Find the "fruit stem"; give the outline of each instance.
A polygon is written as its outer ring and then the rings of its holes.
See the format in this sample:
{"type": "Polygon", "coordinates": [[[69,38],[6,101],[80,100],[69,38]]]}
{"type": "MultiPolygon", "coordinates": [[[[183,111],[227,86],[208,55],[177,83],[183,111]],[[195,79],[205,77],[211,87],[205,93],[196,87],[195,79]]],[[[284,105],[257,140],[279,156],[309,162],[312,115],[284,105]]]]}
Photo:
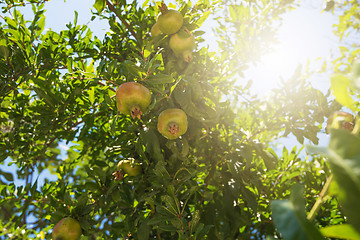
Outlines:
{"type": "Polygon", "coordinates": [[[135,119],[137,117],[139,119],[141,119],[142,112],[140,108],[138,106],[134,106],[130,109],[130,113],[133,119],[135,119]]]}
{"type": "Polygon", "coordinates": [[[311,221],[314,220],[316,214],[319,210],[323,201],[323,200],[327,193],[331,183],[333,176],[333,174],[331,174],[328,178],[323,188],[320,193],[318,198],[310,212],[307,217],[307,219],[311,221]]]}
{"type": "Polygon", "coordinates": [[[191,32],[186,28],[183,30],[189,35],[191,35],[191,32]]]}
{"type": "Polygon", "coordinates": [[[176,135],[179,131],[180,130],[178,125],[176,123],[172,122],[168,124],[169,128],[169,133],[173,135],[176,135]]]}
{"type": "Polygon", "coordinates": [[[159,10],[160,10],[162,14],[166,14],[168,10],[168,9],[165,3],[162,2],[160,7],[159,5],[159,10]]]}

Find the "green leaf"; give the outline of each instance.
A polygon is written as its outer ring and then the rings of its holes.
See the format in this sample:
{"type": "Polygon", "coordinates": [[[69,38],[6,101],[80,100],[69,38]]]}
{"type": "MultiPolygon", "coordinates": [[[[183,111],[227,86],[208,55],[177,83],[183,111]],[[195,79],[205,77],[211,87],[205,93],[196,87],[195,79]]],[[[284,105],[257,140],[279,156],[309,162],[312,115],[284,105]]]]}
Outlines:
{"type": "Polygon", "coordinates": [[[208,18],[211,12],[209,11],[205,12],[201,15],[201,16],[196,22],[197,25],[200,26],[202,25],[204,21],[208,18]]]}
{"type": "Polygon", "coordinates": [[[306,218],[305,205],[302,187],[299,185],[295,185],[291,193],[290,200],[275,200],[271,202],[272,215],[276,226],[278,230],[286,240],[325,240],[317,228],[306,218]]]}
{"type": "Polygon", "coordinates": [[[331,77],[331,85],[330,89],[332,90],[333,94],[338,102],[342,105],[347,107],[355,111],[354,106],[354,102],[349,92],[350,81],[349,78],[341,74],[338,74],[331,77]]]}
{"type": "Polygon", "coordinates": [[[178,230],[176,227],[164,225],[162,226],[157,227],[161,230],[165,231],[174,232],[178,230]]]}
{"type": "Polygon", "coordinates": [[[13,175],[11,173],[5,172],[0,169],[0,175],[4,176],[7,181],[12,182],[13,182],[14,178],[13,180],[13,175]]]}
{"type": "Polygon", "coordinates": [[[41,98],[52,107],[56,107],[55,106],[57,103],[57,101],[55,97],[50,91],[46,92],[42,89],[35,87],[33,87],[33,89],[37,94],[40,98],[41,98]]]}
{"type": "Polygon", "coordinates": [[[161,149],[159,142],[159,140],[153,129],[150,129],[146,131],[141,131],[141,136],[144,142],[145,148],[147,153],[148,152],[155,160],[160,161],[164,160],[164,158],[162,154],[161,149]]]}
{"type": "Polygon", "coordinates": [[[167,75],[159,73],[160,74],[153,75],[148,78],[148,83],[153,84],[153,85],[160,84],[173,83],[175,81],[173,77],[171,75],[167,75]]]}
{"type": "Polygon", "coordinates": [[[105,0],[96,0],[94,6],[93,4],[94,8],[99,12],[97,13],[100,13],[104,10],[105,6],[105,0]]]}
{"type": "Polygon", "coordinates": [[[148,222],[150,222],[146,219],[145,221],[141,223],[138,229],[137,234],[138,238],[136,239],[143,240],[148,240],[149,238],[151,228],[149,227],[148,222]]]}
{"type": "MultiPolygon", "coordinates": [[[[194,228],[195,230],[200,220],[200,213],[197,209],[192,215],[192,219],[190,223],[190,231],[191,233],[194,232],[194,228]]],[[[199,231],[200,232],[204,226],[202,225],[201,229],[197,231],[199,231]]]]}
{"type": "Polygon", "coordinates": [[[89,98],[89,100],[93,106],[95,99],[95,89],[96,88],[92,87],[88,90],[89,98]]]}
{"type": "Polygon", "coordinates": [[[352,67],[351,72],[352,73],[351,76],[351,82],[352,86],[356,88],[358,90],[360,90],[360,62],[359,60],[355,62],[352,67]]]}
{"type": "Polygon", "coordinates": [[[91,191],[95,192],[98,191],[100,187],[97,183],[93,182],[87,182],[85,185],[85,189],[89,190],[87,191],[91,191]]]}
{"type": "Polygon", "coordinates": [[[180,214],[180,206],[177,200],[173,198],[168,195],[164,195],[166,196],[162,196],[162,200],[164,201],[166,206],[168,210],[169,211],[176,216],[179,214],[180,214]]]}
{"type": "Polygon", "coordinates": [[[161,216],[157,216],[155,217],[150,219],[147,223],[149,225],[156,225],[160,223],[163,223],[170,220],[170,218],[168,217],[161,216]]]}
{"type": "Polygon", "coordinates": [[[341,225],[337,225],[325,227],[320,229],[320,232],[326,237],[339,239],[356,240],[360,240],[360,234],[349,224],[343,224],[341,225]]]}
{"type": "Polygon", "coordinates": [[[202,120],[205,116],[201,113],[199,108],[192,100],[191,92],[190,91],[186,91],[184,92],[177,88],[175,88],[174,92],[174,96],[176,100],[180,105],[182,109],[186,112],[186,114],[196,119],[202,120]]]}
{"type": "Polygon", "coordinates": [[[235,6],[231,6],[233,5],[229,6],[229,11],[230,17],[233,22],[236,22],[238,19],[237,13],[236,12],[234,8],[235,8],[235,6]]]}

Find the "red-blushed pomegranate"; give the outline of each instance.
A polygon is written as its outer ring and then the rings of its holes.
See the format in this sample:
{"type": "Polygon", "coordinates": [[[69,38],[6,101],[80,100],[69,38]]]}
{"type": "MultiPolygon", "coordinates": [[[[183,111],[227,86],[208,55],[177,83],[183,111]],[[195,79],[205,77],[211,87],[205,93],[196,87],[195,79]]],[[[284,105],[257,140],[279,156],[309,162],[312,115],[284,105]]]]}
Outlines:
{"type": "Polygon", "coordinates": [[[162,33],[169,35],[173,34],[179,31],[183,24],[183,18],[182,14],[178,11],[177,10],[169,9],[167,7],[163,2],[160,8],[159,6],[161,13],[157,19],[157,23],[159,28],[162,33]]]}
{"type": "Polygon", "coordinates": [[[173,51],[178,57],[183,57],[184,61],[189,62],[193,60],[192,53],[192,52],[196,45],[194,36],[191,33],[184,25],[180,30],[180,31],[170,37],[169,44],[170,47],[173,51]]]}
{"type": "Polygon", "coordinates": [[[161,35],[162,32],[161,31],[159,28],[158,23],[156,23],[152,26],[151,31],[151,35],[152,37],[156,37],[160,35],[161,35]]]}
{"type": "Polygon", "coordinates": [[[142,170],[141,166],[136,164],[134,160],[126,159],[128,160],[123,160],[118,163],[117,168],[118,172],[120,170],[122,170],[127,174],[130,176],[135,176],[139,175],[142,171],[142,170]]]}
{"type": "Polygon", "coordinates": [[[158,122],[157,127],[159,132],[165,137],[171,140],[177,139],[178,137],[182,135],[187,131],[188,125],[187,117],[186,113],[182,110],[177,108],[171,108],[165,110],[161,112],[158,118],[158,122]]]}
{"type": "Polygon", "coordinates": [[[66,217],[61,220],[57,223],[53,229],[52,234],[52,239],[55,240],[79,240],[82,234],[82,230],[80,225],[78,221],[70,217],[66,217]]]}
{"type": "Polygon", "coordinates": [[[336,129],[342,129],[350,131],[352,131],[354,127],[353,120],[354,122],[354,117],[352,114],[345,112],[340,111],[336,111],[330,115],[328,119],[326,129],[326,131],[328,134],[331,128],[336,129]]]}
{"type": "Polygon", "coordinates": [[[140,119],[142,114],[144,113],[151,102],[151,94],[149,90],[144,86],[138,83],[134,82],[127,82],[120,85],[116,91],[116,97],[117,107],[120,113],[127,115],[131,115],[133,119],[138,118],[140,119]]]}

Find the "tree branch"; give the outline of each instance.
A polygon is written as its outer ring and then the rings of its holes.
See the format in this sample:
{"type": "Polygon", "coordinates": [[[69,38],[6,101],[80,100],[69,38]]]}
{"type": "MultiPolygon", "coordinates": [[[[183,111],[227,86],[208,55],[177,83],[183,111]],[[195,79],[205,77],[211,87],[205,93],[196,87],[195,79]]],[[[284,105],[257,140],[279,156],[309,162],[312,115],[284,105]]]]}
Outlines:
{"type": "Polygon", "coordinates": [[[114,5],[111,4],[109,0],[106,0],[106,4],[111,11],[114,12],[114,13],[119,19],[126,28],[130,31],[131,35],[135,38],[137,42],[140,42],[139,39],[138,39],[136,34],[127,21],[124,19],[117,13],[115,8],[114,5]]]}

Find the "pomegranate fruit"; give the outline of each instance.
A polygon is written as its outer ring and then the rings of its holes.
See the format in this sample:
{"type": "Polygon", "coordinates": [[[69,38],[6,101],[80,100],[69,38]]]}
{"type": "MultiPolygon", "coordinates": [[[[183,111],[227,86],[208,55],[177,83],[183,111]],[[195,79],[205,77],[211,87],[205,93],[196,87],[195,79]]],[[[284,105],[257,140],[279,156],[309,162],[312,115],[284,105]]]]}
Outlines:
{"type": "Polygon", "coordinates": [[[332,113],[328,119],[326,128],[326,132],[329,133],[330,129],[331,128],[338,129],[342,129],[350,131],[352,131],[354,127],[354,122],[353,124],[354,118],[355,117],[351,114],[346,112],[339,111],[335,111],[337,112],[332,113]]]}
{"type": "Polygon", "coordinates": [[[140,165],[136,165],[134,161],[129,159],[127,160],[123,160],[118,163],[117,167],[118,171],[122,171],[130,176],[135,176],[139,175],[142,171],[142,169],[140,165]]]}
{"type": "Polygon", "coordinates": [[[70,217],[66,217],[61,220],[57,223],[53,229],[52,234],[52,239],[55,240],[79,240],[82,234],[82,230],[80,225],[78,221],[70,217]]]}
{"type": "Polygon", "coordinates": [[[176,108],[170,108],[172,109],[167,109],[159,114],[157,127],[159,132],[165,137],[171,140],[175,139],[182,135],[187,131],[188,125],[187,116],[183,110],[176,108]]]}
{"type": "Polygon", "coordinates": [[[183,24],[183,18],[182,14],[178,11],[177,10],[169,9],[167,7],[163,2],[159,8],[161,12],[157,20],[157,23],[159,28],[162,33],[169,35],[173,34],[179,31],[183,24]]]}
{"type": "Polygon", "coordinates": [[[151,94],[149,90],[144,86],[138,83],[134,82],[127,82],[120,85],[116,91],[116,97],[117,107],[119,112],[127,115],[131,115],[133,119],[138,118],[140,119],[142,114],[144,113],[151,102],[151,94]]]}
{"type": "Polygon", "coordinates": [[[183,26],[180,30],[180,31],[170,37],[169,44],[170,47],[177,56],[182,56],[185,61],[188,62],[193,61],[192,52],[195,47],[195,38],[187,28],[183,26]]]}
{"type": "Polygon", "coordinates": [[[158,23],[156,23],[152,26],[151,31],[151,33],[150,31],[152,37],[156,37],[160,35],[161,35],[162,32],[161,31],[159,28],[158,23]]]}

